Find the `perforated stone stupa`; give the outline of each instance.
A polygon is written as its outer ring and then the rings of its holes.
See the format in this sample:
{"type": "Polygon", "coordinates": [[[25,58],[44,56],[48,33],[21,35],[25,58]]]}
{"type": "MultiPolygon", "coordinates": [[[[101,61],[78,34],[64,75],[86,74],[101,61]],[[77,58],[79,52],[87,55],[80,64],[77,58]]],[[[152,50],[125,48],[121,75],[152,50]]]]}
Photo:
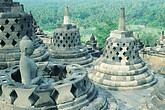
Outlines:
{"type": "Polygon", "coordinates": [[[67,64],[71,63],[72,64],[79,64],[85,66],[89,66],[93,60],[93,57],[88,53],[88,49],[82,45],[80,39],[80,35],[79,31],[76,27],[76,25],[72,24],[69,22],[68,7],[65,8],[64,22],[63,24],[59,24],[57,29],[55,29],[53,39],[52,46],[51,44],[49,51],[50,49],[51,56],[55,61],[60,62],[65,62],[67,64]]]}
{"type": "Polygon", "coordinates": [[[21,52],[20,66],[14,66],[5,70],[0,71],[0,110],[117,110],[118,106],[115,99],[111,94],[100,88],[94,84],[90,81],[87,75],[87,71],[81,66],[75,64],[73,65],[64,65],[60,63],[59,64],[43,62],[44,63],[36,63],[28,56],[33,53],[34,47],[32,44],[33,42],[26,36],[24,36],[20,44],[21,52]]]}
{"type": "Polygon", "coordinates": [[[100,56],[102,53],[103,52],[101,47],[100,46],[98,42],[97,44],[97,40],[96,42],[95,37],[93,33],[92,36],[91,36],[89,41],[86,42],[86,47],[88,48],[89,54],[90,52],[92,56],[95,57],[100,57],[100,56]]]}
{"type": "Polygon", "coordinates": [[[149,87],[155,84],[157,81],[154,76],[152,72],[147,67],[145,62],[140,58],[137,45],[137,41],[133,36],[133,32],[131,31],[126,31],[125,24],[125,12],[124,8],[121,8],[120,13],[120,17],[118,30],[111,31],[110,37],[107,38],[105,44],[105,48],[102,56],[95,62],[94,67],[92,71],[93,72],[89,74],[89,78],[102,87],[106,89],[117,90],[131,90],[149,87]]]}
{"type": "Polygon", "coordinates": [[[43,61],[48,60],[49,56],[49,52],[47,51],[47,47],[43,44],[41,40],[40,40],[35,36],[33,32],[32,21],[29,15],[26,13],[24,11],[23,5],[21,5],[17,2],[13,2],[12,0],[0,0],[0,69],[3,69],[9,67],[13,65],[17,65],[19,63],[20,55],[19,43],[22,37],[25,35],[29,36],[34,42],[35,46],[35,51],[33,55],[30,57],[34,58],[35,61],[43,61]]]}
{"type": "Polygon", "coordinates": [[[148,47],[144,48],[141,52],[141,56],[142,56],[145,62],[147,62],[147,63],[152,70],[156,73],[158,73],[165,74],[165,62],[164,64],[165,60],[165,38],[164,31],[162,31],[162,35],[161,35],[159,40],[157,40],[157,43],[155,47],[148,47]]]}

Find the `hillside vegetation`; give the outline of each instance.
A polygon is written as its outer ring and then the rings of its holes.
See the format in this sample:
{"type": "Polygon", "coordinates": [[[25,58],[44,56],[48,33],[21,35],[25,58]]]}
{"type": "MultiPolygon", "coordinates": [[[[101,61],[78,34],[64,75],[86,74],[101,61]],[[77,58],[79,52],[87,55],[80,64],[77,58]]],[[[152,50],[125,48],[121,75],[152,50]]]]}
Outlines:
{"type": "Polygon", "coordinates": [[[83,36],[89,36],[92,29],[96,36],[98,40],[101,44],[103,46],[106,38],[108,37],[111,30],[117,29],[118,24],[119,12],[121,7],[124,7],[126,11],[126,21],[127,29],[131,30],[135,29],[135,36],[138,32],[142,41],[142,42],[146,43],[147,39],[152,46],[158,38],[162,30],[165,29],[165,0],[15,0],[13,1],[18,1],[25,5],[25,11],[28,12],[32,11],[32,13],[34,17],[38,22],[38,24],[42,29],[46,31],[50,31],[54,30],[57,26],[58,23],[62,23],[63,21],[64,9],[65,5],[69,7],[69,10],[70,18],[72,22],[77,24],[81,33],[81,28],[83,31],[83,36]],[[141,25],[146,25],[146,27],[141,27],[141,25]],[[150,40],[152,39],[153,41],[150,40]]]}

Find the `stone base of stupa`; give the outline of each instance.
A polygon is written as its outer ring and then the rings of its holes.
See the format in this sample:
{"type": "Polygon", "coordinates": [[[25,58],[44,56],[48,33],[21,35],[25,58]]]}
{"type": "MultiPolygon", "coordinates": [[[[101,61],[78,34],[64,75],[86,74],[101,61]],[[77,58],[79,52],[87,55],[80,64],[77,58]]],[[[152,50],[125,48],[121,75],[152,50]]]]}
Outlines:
{"type": "Polygon", "coordinates": [[[146,96],[144,100],[145,100],[145,102],[141,107],[142,110],[164,110],[165,108],[165,104],[164,100],[165,96],[165,83],[163,82],[160,83],[156,86],[155,87],[151,94],[148,94],[148,96],[146,96]]]}
{"type": "MultiPolygon", "coordinates": [[[[37,85],[29,86],[21,84],[19,67],[17,66],[12,67],[7,69],[0,72],[0,110],[116,110],[119,108],[115,99],[111,94],[95,85],[89,80],[87,76],[87,72],[83,67],[76,65],[70,65],[66,66],[61,64],[48,63],[48,68],[52,68],[51,73],[50,71],[42,77],[45,78],[53,78],[57,81],[47,85],[37,85]]],[[[37,63],[38,67],[44,69],[46,63],[37,63]]]]}

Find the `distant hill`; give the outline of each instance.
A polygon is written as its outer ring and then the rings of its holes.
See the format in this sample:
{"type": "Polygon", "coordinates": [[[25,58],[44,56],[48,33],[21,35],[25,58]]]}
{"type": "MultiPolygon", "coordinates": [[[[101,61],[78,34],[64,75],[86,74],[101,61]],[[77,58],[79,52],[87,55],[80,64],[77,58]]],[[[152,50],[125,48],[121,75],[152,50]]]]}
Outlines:
{"type": "Polygon", "coordinates": [[[74,22],[78,24],[78,26],[86,28],[91,27],[95,24],[102,23],[103,20],[106,19],[118,20],[119,12],[120,7],[125,7],[126,9],[126,13],[127,17],[126,18],[127,24],[135,24],[137,25],[143,23],[150,27],[165,28],[165,0],[15,0],[13,1],[18,1],[24,4],[25,8],[25,9],[28,13],[31,10],[36,20],[37,20],[39,25],[45,30],[50,30],[54,29],[57,25],[57,23],[61,23],[63,19],[64,8],[65,6],[69,6],[70,13],[71,19],[74,22]]]}

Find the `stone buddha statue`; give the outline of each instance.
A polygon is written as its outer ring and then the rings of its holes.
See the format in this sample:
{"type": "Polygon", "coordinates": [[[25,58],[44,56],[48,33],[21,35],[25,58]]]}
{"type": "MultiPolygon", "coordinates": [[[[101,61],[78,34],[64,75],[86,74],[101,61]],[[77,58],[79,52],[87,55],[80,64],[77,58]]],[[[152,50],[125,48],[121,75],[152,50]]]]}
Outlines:
{"type": "Polygon", "coordinates": [[[34,46],[32,41],[26,36],[24,36],[20,42],[21,57],[20,60],[20,70],[22,83],[26,85],[38,85],[42,83],[43,85],[43,83],[46,84],[50,82],[54,82],[54,80],[53,79],[43,78],[42,77],[44,73],[40,70],[37,67],[35,63],[31,57],[30,59],[30,55],[32,55],[34,50],[34,46]]]}

